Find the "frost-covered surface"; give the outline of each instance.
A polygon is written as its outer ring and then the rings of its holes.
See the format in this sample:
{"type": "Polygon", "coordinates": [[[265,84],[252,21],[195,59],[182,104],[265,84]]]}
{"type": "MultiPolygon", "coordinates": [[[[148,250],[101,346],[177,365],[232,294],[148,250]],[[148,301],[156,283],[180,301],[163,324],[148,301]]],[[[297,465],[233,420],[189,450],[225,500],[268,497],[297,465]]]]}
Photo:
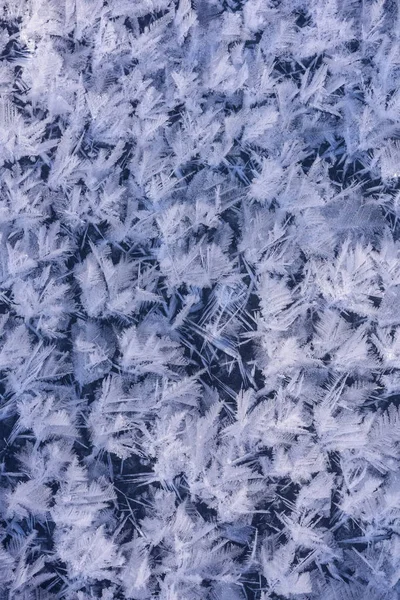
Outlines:
{"type": "Polygon", "coordinates": [[[397,600],[400,596],[400,228],[400,90],[400,22],[394,0],[195,0],[35,0],[1,0],[0,127],[0,600],[268,600],[397,600]]]}

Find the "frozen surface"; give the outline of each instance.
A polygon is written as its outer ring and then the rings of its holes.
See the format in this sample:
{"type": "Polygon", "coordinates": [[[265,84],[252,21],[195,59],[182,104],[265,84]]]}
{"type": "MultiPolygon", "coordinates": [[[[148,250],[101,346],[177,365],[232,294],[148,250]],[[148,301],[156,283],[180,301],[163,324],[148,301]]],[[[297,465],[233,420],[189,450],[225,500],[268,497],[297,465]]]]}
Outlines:
{"type": "Polygon", "coordinates": [[[1,0],[0,5],[0,537],[0,600],[398,600],[400,596],[400,44],[400,16],[394,0],[54,0],[1,0]]]}

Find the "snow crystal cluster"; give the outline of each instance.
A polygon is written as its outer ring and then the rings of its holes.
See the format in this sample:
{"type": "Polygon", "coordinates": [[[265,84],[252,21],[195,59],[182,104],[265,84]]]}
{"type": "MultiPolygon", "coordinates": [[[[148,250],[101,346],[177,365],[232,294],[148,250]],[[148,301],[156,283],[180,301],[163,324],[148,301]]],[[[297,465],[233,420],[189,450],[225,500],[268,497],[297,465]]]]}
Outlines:
{"type": "Polygon", "coordinates": [[[0,600],[399,600],[400,590],[400,8],[396,0],[0,0],[0,559],[0,600]]]}

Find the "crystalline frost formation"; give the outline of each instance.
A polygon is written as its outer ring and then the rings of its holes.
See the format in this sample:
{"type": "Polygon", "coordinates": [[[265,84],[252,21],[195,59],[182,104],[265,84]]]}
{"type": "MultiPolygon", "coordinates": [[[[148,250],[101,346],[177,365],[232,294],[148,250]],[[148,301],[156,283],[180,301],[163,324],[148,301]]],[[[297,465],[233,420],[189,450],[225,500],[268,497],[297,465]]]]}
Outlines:
{"type": "Polygon", "coordinates": [[[395,0],[2,0],[0,7],[0,529],[0,600],[397,600],[400,596],[400,226],[400,59],[400,18],[395,0]]]}

